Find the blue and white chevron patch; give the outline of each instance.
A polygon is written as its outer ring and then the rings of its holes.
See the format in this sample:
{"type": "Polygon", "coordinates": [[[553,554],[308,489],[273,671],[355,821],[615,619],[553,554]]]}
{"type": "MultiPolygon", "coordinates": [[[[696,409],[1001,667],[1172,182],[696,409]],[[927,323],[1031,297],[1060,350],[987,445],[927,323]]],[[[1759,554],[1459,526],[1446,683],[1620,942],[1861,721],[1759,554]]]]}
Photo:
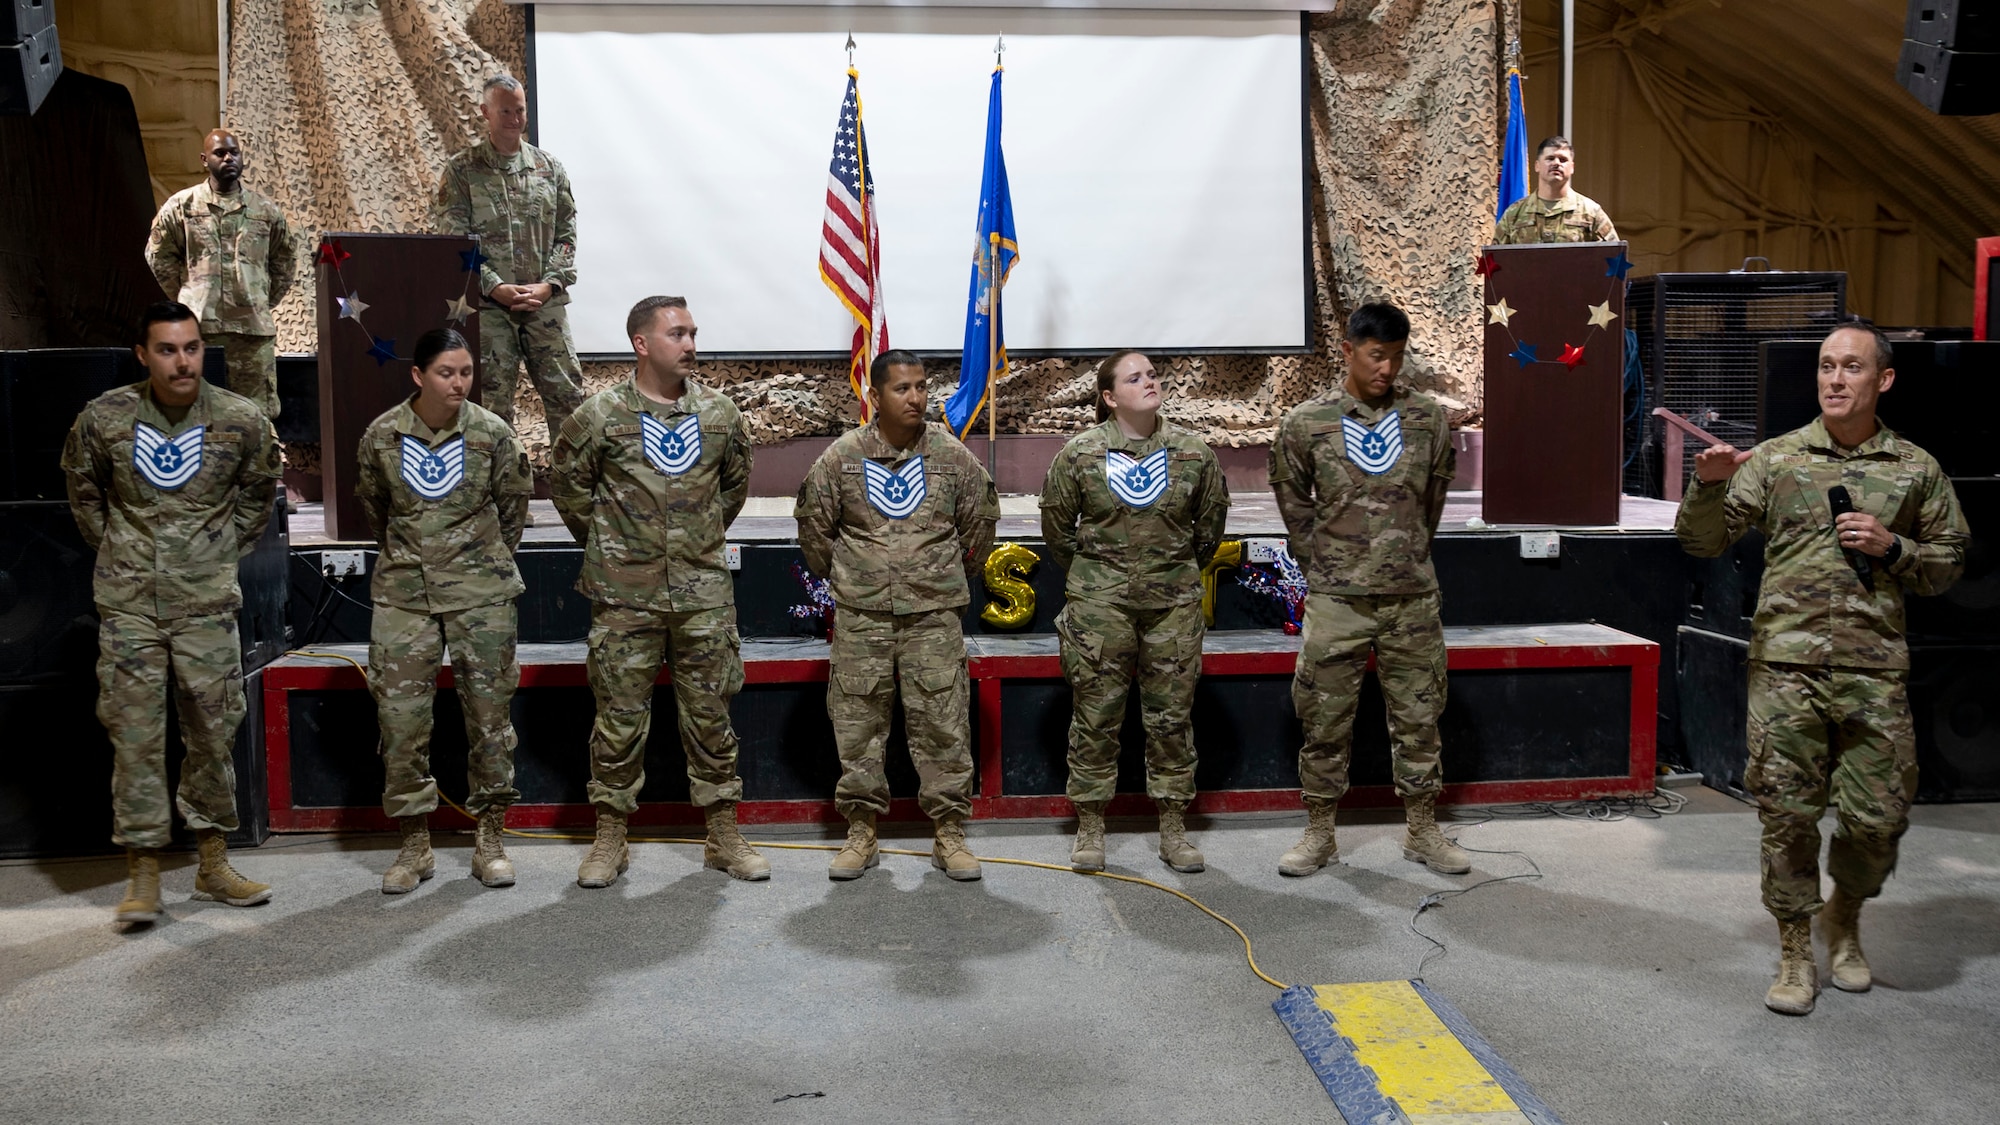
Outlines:
{"type": "Polygon", "coordinates": [[[642,443],[647,460],[664,475],[681,476],[698,463],[702,453],[702,439],[699,415],[689,414],[672,427],[650,413],[640,412],[642,443]]]}
{"type": "Polygon", "coordinates": [[[420,496],[429,500],[438,500],[450,494],[464,480],[464,438],[461,434],[433,450],[415,437],[406,434],[401,436],[400,476],[420,496]]]}
{"type": "Polygon", "coordinates": [[[1137,509],[1148,508],[1158,501],[1165,491],[1169,478],[1169,453],[1163,448],[1137,460],[1120,450],[1107,450],[1105,465],[1107,483],[1115,496],[1130,507],[1137,509]]]}
{"type": "Polygon", "coordinates": [[[899,520],[912,515],[926,498],[927,488],[922,455],[910,458],[900,469],[893,470],[875,461],[863,461],[867,497],[871,505],[888,518],[899,520]]]}
{"type": "Polygon", "coordinates": [[[1341,418],[1345,448],[1349,459],[1370,475],[1379,475],[1386,472],[1397,463],[1404,449],[1400,425],[1400,411],[1392,411],[1373,427],[1366,426],[1351,416],[1341,418]]]}
{"type": "Polygon", "coordinates": [[[202,466],[205,425],[195,426],[171,438],[148,424],[139,421],[135,424],[133,460],[135,467],[143,478],[159,490],[177,491],[188,483],[202,466]]]}

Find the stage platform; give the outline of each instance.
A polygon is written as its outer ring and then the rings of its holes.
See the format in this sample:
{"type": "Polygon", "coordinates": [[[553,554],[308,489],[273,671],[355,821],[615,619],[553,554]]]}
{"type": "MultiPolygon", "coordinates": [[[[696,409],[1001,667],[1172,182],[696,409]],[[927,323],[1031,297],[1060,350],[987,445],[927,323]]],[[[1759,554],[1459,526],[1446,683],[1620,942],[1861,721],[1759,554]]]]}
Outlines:
{"type": "MultiPolygon", "coordinates": [[[[1450,698],[1442,723],[1447,803],[1492,803],[1642,795],[1653,790],[1659,645],[1597,624],[1447,629],[1450,698]]],[[[291,654],[262,670],[262,715],[273,831],[382,830],[393,826],[380,810],[373,706],[365,687],[366,645],[344,643],[291,654]]],[[[1199,759],[1197,813],[1298,809],[1295,757],[1300,735],[1289,694],[1300,639],[1276,629],[1208,634],[1192,723],[1199,759]]],[[[1053,636],[967,636],[976,762],[975,819],[1067,817],[1072,807],[1063,794],[1069,701],[1053,636]]],[[[740,813],[746,823],[839,822],[830,797],[840,769],[825,708],[829,646],[822,640],[744,642],[745,687],[732,706],[745,791],[740,813]]],[[[524,796],[509,821],[522,828],[588,824],[586,744],[593,713],[581,644],[524,644],[514,718],[520,737],[516,784],[524,796]]],[[[700,822],[689,805],[672,691],[657,690],[638,825],[700,822]]],[[[1380,696],[1369,691],[1357,722],[1352,806],[1394,804],[1380,696]]],[[[455,696],[440,691],[433,768],[446,792],[463,801],[465,742],[455,696]]],[[[1135,708],[1127,718],[1115,815],[1144,811],[1143,738],[1135,708]]],[[[914,775],[902,754],[900,721],[890,737],[891,820],[918,820],[914,775]]]]}

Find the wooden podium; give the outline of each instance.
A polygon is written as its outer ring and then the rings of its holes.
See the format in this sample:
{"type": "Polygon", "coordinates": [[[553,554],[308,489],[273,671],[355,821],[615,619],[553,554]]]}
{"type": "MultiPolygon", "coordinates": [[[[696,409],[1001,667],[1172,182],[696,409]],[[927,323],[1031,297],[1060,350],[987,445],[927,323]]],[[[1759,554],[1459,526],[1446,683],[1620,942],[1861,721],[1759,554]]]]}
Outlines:
{"type": "Polygon", "coordinates": [[[1555,526],[1610,526],[1619,523],[1623,400],[1625,274],[1631,269],[1624,242],[1485,246],[1478,265],[1484,280],[1484,446],[1482,518],[1489,523],[1555,526]]]}
{"type": "Polygon", "coordinates": [[[325,232],[315,250],[322,477],[327,535],[338,542],[368,541],[373,537],[354,491],[359,438],[372,420],[414,392],[411,355],[417,338],[433,328],[453,327],[467,338],[475,364],[472,399],[478,399],[478,239],[447,235],[325,232]]]}

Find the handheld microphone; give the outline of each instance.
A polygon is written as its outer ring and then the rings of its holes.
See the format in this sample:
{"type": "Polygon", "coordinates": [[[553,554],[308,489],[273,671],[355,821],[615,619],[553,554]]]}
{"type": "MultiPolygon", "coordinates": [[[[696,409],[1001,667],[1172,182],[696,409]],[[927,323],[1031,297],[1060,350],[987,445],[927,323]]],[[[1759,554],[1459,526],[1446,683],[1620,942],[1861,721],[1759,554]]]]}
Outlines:
{"type": "MultiPolygon", "coordinates": [[[[1873,573],[1868,557],[1859,550],[1851,547],[1843,547],[1842,552],[1864,587],[1873,593],[1873,573]]],[[[1836,485],[1828,490],[1827,497],[1832,512],[1837,522],[1839,515],[1855,512],[1850,493],[1844,486],[1836,485]]]]}

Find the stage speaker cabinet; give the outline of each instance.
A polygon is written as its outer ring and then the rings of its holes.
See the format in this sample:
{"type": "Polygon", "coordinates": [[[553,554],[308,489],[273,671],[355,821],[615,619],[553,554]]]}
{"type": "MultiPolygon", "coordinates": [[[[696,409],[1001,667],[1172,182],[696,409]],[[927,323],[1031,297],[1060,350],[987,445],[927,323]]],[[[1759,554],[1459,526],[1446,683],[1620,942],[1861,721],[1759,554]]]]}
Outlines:
{"type": "Polygon", "coordinates": [[[1993,685],[2000,682],[2000,646],[1913,647],[1910,698],[1916,731],[1919,768],[1918,802],[1984,801],[2000,799],[2000,697],[1996,697],[1993,685]]]}
{"type": "Polygon", "coordinates": [[[1972,534],[1961,577],[1941,595],[1905,598],[1907,632],[1914,643],[2000,644],[2000,478],[1956,478],[1952,483],[1972,534]]]}
{"type": "MultiPolygon", "coordinates": [[[[1987,411],[1970,407],[2000,375],[2000,342],[1953,340],[1893,340],[1895,381],[1878,403],[1882,423],[1936,457],[1948,476],[1981,477],[2000,474],[2000,424],[1987,411]]],[[[1795,430],[1818,417],[1817,386],[1818,340],[1763,341],[1759,346],[1757,437],[1760,441],[1795,430]]]]}
{"type": "Polygon", "coordinates": [[[1682,626],[1677,635],[1677,683],[1681,706],[1681,731],[1686,764],[1701,774],[1706,786],[1747,800],[1744,777],[1747,766],[1747,639],[1720,635],[1706,630],[1682,626]]]}
{"type": "Polygon", "coordinates": [[[31,38],[45,29],[54,26],[53,0],[0,0],[0,44],[10,44],[31,38]]]}
{"type": "Polygon", "coordinates": [[[1897,73],[1898,82],[1932,112],[1942,115],[1984,115],[2000,112],[2000,52],[1959,51],[1906,38],[1902,44],[1897,73]]]}
{"type": "Polygon", "coordinates": [[[1688,574],[1688,591],[1685,625],[1740,640],[1749,639],[1764,568],[1765,539],[1761,531],[1751,529],[1719,557],[1711,559],[1692,559],[1688,574]]]}
{"type": "MultiPolygon", "coordinates": [[[[66,348],[0,352],[0,501],[66,501],[66,486],[59,458],[69,430],[85,405],[102,393],[143,380],[146,372],[129,348],[66,348]]],[[[204,356],[204,377],[213,385],[227,387],[223,349],[209,348],[204,356]]]]}
{"type": "Polygon", "coordinates": [[[1905,39],[1959,51],[1987,52],[2000,51],[2000,0],[1911,0],[1906,13],[1905,39]]]}
{"type": "Polygon", "coordinates": [[[56,26],[52,22],[32,34],[13,42],[0,41],[0,113],[19,115],[33,114],[45,100],[63,70],[56,26]]]}
{"type": "Polygon", "coordinates": [[[1991,340],[2000,335],[2000,237],[1986,237],[1975,240],[1974,273],[1975,285],[1973,339],[1979,341],[1991,340]]]}

